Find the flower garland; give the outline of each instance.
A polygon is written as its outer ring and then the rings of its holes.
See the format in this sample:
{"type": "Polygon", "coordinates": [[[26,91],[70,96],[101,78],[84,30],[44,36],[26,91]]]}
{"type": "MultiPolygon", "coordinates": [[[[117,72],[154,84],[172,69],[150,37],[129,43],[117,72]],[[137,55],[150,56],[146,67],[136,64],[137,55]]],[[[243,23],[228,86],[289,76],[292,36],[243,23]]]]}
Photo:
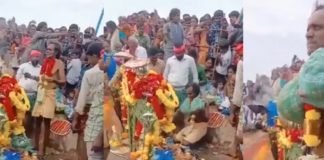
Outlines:
{"type": "MultiPolygon", "coordinates": [[[[157,117],[157,121],[155,121],[153,127],[153,131],[145,135],[144,145],[143,149],[135,152],[131,152],[131,159],[136,159],[140,157],[144,160],[148,160],[153,147],[151,145],[158,145],[163,143],[163,139],[160,135],[160,131],[161,129],[168,133],[172,132],[176,128],[172,121],[174,113],[174,109],[179,105],[178,99],[171,85],[166,83],[166,81],[164,81],[162,76],[154,72],[150,71],[143,77],[140,79],[136,79],[136,72],[132,70],[127,70],[124,73],[121,84],[121,98],[125,100],[129,105],[126,106],[135,106],[138,101],[142,99],[146,99],[148,107],[152,107],[156,117],[157,117]]],[[[135,124],[135,132],[134,137],[138,140],[142,132],[144,126],[143,126],[142,122],[138,121],[135,124]]],[[[126,110],[126,108],[122,108],[122,110],[126,110]]]]}
{"type": "Polygon", "coordinates": [[[16,79],[9,77],[11,76],[5,75],[0,79],[0,95],[2,95],[1,101],[0,103],[2,103],[4,107],[8,117],[9,121],[14,121],[15,119],[16,113],[14,112],[14,108],[10,99],[9,95],[12,91],[16,90],[15,87],[15,86],[17,83],[16,79]]]}
{"type": "Polygon", "coordinates": [[[19,135],[24,133],[25,131],[23,124],[25,117],[25,113],[30,109],[30,105],[28,97],[23,88],[20,87],[15,79],[7,75],[4,75],[4,76],[0,78],[0,93],[2,96],[0,102],[0,116],[1,120],[0,122],[1,126],[0,135],[0,146],[5,147],[11,146],[10,145],[11,141],[10,140],[11,133],[13,133],[13,135],[19,135]]]}
{"type": "Polygon", "coordinates": [[[315,147],[319,145],[322,141],[320,138],[320,136],[322,121],[321,113],[318,109],[313,106],[309,104],[304,104],[305,115],[304,126],[304,134],[303,138],[305,143],[308,147],[315,147]]]}
{"type": "Polygon", "coordinates": [[[276,126],[277,127],[273,128],[274,133],[276,133],[276,138],[278,138],[274,141],[277,142],[277,146],[278,160],[283,160],[291,158],[292,156],[296,156],[295,152],[296,153],[298,153],[301,149],[302,151],[301,146],[303,131],[304,130],[300,129],[300,126],[292,125],[293,128],[287,128],[289,129],[283,128],[283,127],[280,120],[278,118],[276,121],[276,126]]]}
{"type": "Polygon", "coordinates": [[[3,104],[0,103],[0,118],[2,119],[0,123],[0,148],[3,148],[9,146],[11,141],[10,136],[10,123],[9,125],[7,114],[5,113],[5,109],[3,105],[3,104]]]}
{"type": "Polygon", "coordinates": [[[42,65],[40,73],[41,75],[45,75],[49,77],[52,77],[53,75],[53,69],[55,65],[56,61],[55,58],[48,58],[44,59],[44,61],[42,65]]]}
{"type": "MultiPolygon", "coordinates": [[[[156,93],[156,94],[160,100],[166,107],[170,109],[174,109],[179,106],[179,101],[177,96],[176,95],[175,91],[174,91],[172,86],[170,84],[166,84],[167,88],[167,90],[158,89],[156,93]]],[[[163,84],[162,82],[162,85],[166,83],[165,81],[163,84]]]]}
{"type": "Polygon", "coordinates": [[[124,76],[121,83],[121,89],[122,97],[123,95],[127,103],[128,102],[129,104],[133,104],[131,105],[135,104],[136,101],[135,100],[130,93],[129,88],[130,88],[129,85],[127,74],[125,75],[124,76]]]}

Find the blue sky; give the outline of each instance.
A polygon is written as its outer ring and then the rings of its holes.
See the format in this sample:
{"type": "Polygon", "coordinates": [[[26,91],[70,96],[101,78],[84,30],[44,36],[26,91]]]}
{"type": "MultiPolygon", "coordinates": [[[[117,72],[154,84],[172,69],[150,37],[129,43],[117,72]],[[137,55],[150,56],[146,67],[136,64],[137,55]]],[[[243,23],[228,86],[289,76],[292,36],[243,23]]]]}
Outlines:
{"type": "Polygon", "coordinates": [[[214,11],[218,9],[223,9],[227,14],[233,10],[241,11],[243,4],[243,0],[163,0],[165,1],[159,0],[0,0],[0,15],[8,19],[15,16],[18,23],[27,23],[34,18],[37,22],[44,21],[48,22],[49,26],[55,27],[59,27],[63,25],[68,25],[72,23],[76,23],[80,25],[82,30],[89,26],[96,26],[102,8],[105,8],[104,22],[111,20],[117,20],[118,16],[123,15],[125,16],[144,9],[152,13],[156,8],[161,16],[166,17],[171,9],[175,7],[179,8],[183,13],[189,13],[197,15],[199,17],[207,13],[213,14],[214,11]]]}

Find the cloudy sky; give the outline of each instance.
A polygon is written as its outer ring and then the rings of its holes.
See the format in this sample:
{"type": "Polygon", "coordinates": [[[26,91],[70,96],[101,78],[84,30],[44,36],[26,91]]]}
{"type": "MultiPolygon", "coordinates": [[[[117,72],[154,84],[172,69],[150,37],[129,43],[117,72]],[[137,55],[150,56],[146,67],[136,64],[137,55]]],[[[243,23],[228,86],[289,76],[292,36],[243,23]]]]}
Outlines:
{"type": "Polygon", "coordinates": [[[270,75],[272,69],[278,66],[282,66],[285,64],[290,64],[294,54],[303,59],[307,59],[306,42],[305,34],[307,26],[307,22],[314,5],[315,0],[261,0],[245,0],[244,3],[244,25],[245,23],[244,30],[245,51],[244,58],[244,80],[255,80],[256,73],[270,75]]]}
{"type": "Polygon", "coordinates": [[[182,13],[189,13],[197,15],[199,17],[207,13],[213,14],[214,11],[218,9],[223,9],[228,14],[231,10],[236,10],[240,11],[242,9],[243,1],[241,0],[163,0],[108,0],[0,0],[0,15],[8,19],[15,16],[18,23],[27,23],[34,18],[37,21],[47,21],[49,25],[55,28],[64,25],[68,25],[72,23],[76,23],[80,25],[82,29],[91,26],[95,27],[102,9],[104,6],[105,10],[104,22],[111,20],[117,20],[118,16],[123,15],[128,15],[134,12],[137,12],[144,9],[152,13],[156,8],[160,15],[166,17],[171,9],[175,7],[181,9],[182,13]]]}
{"type": "MultiPolygon", "coordinates": [[[[313,7],[314,0],[261,0],[244,0],[244,16],[245,42],[244,79],[254,79],[257,73],[269,75],[272,68],[286,64],[289,64],[294,54],[298,55],[301,58],[307,59],[306,48],[305,32],[307,24],[307,20],[313,7]]],[[[55,28],[64,25],[68,25],[72,23],[76,23],[80,25],[82,30],[88,26],[96,26],[102,8],[105,8],[104,22],[111,20],[116,20],[119,15],[128,15],[134,12],[145,9],[151,12],[156,8],[160,15],[166,17],[172,7],[179,7],[183,13],[189,13],[197,15],[199,17],[206,13],[212,14],[216,9],[223,9],[227,14],[233,10],[241,10],[243,4],[243,0],[167,0],[163,1],[151,0],[27,0],[0,0],[0,16],[4,17],[8,19],[15,16],[18,24],[27,23],[33,19],[37,21],[47,21],[50,26],[55,28]]]]}

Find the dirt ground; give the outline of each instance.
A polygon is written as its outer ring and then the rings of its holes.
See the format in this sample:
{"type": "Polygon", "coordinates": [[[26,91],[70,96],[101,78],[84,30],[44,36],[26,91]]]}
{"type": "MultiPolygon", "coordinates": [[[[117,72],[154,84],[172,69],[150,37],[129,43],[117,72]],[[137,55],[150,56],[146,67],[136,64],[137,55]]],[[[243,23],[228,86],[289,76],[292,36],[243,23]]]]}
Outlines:
{"type": "Polygon", "coordinates": [[[264,160],[274,160],[271,150],[271,148],[268,133],[264,132],[265,131],[257,130],[259,131],[248,132],[244,133],[244,137],[243,141],[244,141],[243,149],[243,153],[244,159],[255,160],[263,159],[264,160]]]}
{"type": "MultiPolygon", "coordinates": [[[[207,147],[207,144],[200,148],[192,151],[202,159],[209,160],[235,160],[235,159],[227,155],[230,152],[228,148],[228,143],[226,142],[233,141],[233,137],[235,137],[235,130],[229,125],[225,125],[221,128],[213,131],[217,137],[220,141],[220,145],[214,147],[215,148],[207,147]]],[[[77,139],[77,135],[71,133],[66,137],[64,141],[67,147],[68,152],[62,153],[57,153],[52,149],[47,149],[47,154],[44,158],[47,160],[77,160],[78,156],[76,150],[77,139]]],[[[113,157],[108,159],[106,160],[126,160],[123,158],[113,157]]],[[[259,134],[256,136],[262,137],[265,135],[263,134],[260,136],[259,134]]],[[[252,136],[255,138],[257,137],[252,136]]]]}

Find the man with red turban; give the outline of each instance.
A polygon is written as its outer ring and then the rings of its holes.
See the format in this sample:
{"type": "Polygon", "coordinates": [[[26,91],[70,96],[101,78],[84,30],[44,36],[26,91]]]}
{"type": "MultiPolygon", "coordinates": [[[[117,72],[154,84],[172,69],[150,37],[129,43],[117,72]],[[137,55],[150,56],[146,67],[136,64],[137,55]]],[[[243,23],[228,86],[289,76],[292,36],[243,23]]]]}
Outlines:
{"type": "Polygon", "coordinates": [[[36,98],[38,82],[38,77],[40,74],[41,65],[39,63],[41,55],[41,52],[37,50],[32,50],[30,54],[30,61],[22,64],[20,65],[16,75],[16,78],[19,83],[20,86],[25,89],[26,92],[30,101],[31,108],[29,112],[26,113],[25,124],[26,134],[29,138],[32,134],[33,126],[33,119],[31,115],[36,98]]]}
{"type": "Polygon", "coordinates": [[[174,55],[167,60],[166,65],[163,76],[164,76],[164,79],[168,81],[173,87],[174,88],[179,99],[180,106],[185,99],[186,97],[186,92],[185,88],[189,83],[190,82],[198,83],[199,82],[198,77],[198,73],[196,67],[195,60],[191,57],[185,54],[186,50],[184,45],[178,45],[173,48],[174,55]],[[189,77],[193,77],[193,79],[189,81],[189,77]]]}

